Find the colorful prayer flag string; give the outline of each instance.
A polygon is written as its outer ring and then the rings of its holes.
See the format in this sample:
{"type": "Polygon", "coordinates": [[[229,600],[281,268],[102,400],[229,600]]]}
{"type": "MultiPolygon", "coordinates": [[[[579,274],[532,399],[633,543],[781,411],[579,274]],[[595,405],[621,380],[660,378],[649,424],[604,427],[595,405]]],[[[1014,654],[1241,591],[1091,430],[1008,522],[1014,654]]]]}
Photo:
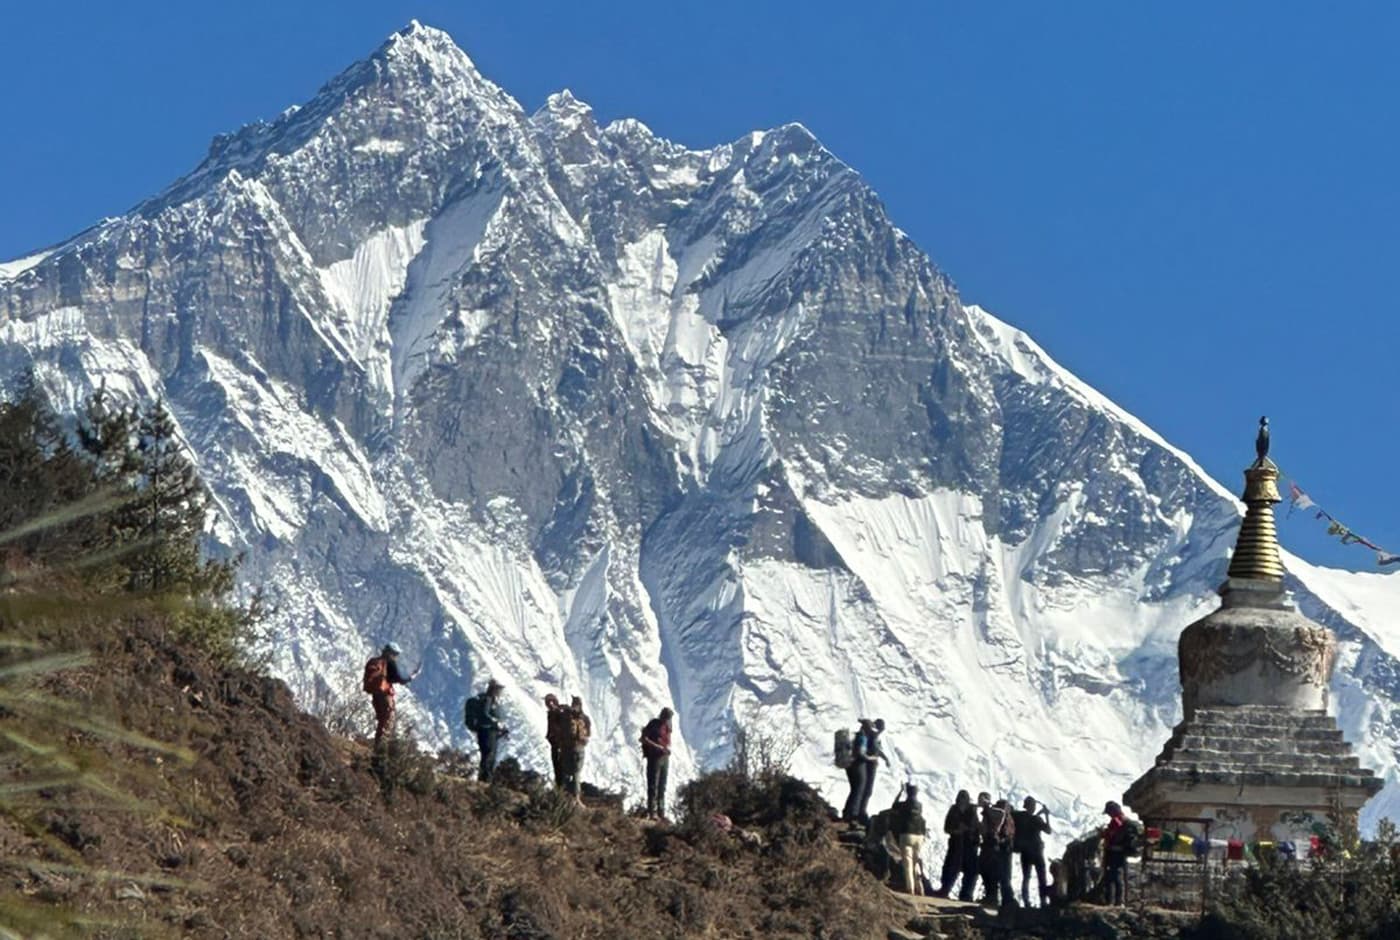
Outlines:
{"type": "Polygon", "coordinates": [[[1315,510],[1314,518],[1320,521],[1324,519],[1327,523],[1327,534],[1339,539],[1343,545],[1356,544],[1362,545],[1375,553],[1378,566],[1382,567],[1393,564],[1400,564],[1400,554],[1391,553],[1368,539],[1354,532],[1319,505],[1302,489],[1296,481],[1280,469],[1280,474],[1288,480],[1289,508],[1286,518],[1291,516],[1295,510],[1315,510]]]}

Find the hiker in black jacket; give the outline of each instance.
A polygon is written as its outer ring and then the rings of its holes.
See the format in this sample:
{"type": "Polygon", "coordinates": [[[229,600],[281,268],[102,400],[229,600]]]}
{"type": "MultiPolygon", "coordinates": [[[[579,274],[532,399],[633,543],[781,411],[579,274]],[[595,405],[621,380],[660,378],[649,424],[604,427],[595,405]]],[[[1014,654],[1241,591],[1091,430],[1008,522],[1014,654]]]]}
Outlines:
{"type": "Polygon", "coordinates": [[[1012,814],[1015,825],[1015,851],[1021,855],[1022,884],[1021,895],[1023,905],[1030,907],[1028,892],[1031,870],[1035,872],[1037,878],[1039,905],[1044,906],[1047,902],[1046,894],[1047,888],[1043,835],[1051,832],[1048,817],[1048,809],[1038,806],[1037,801],[1028,795],[1023,802],[1023,809],[1012,814]]]}
{"type": "Polygon", "coordinates": [[[962,875],[962,885],[959,897],[963,900],[973,901],[977,867],[977,834],[978,826],[977,811],[967,790],[960,790],[953,805],[948,810],[945,816],[944,831],[948,838],[948,845],[942,868],[940,886],[934,895],[945,898],[949,896],[958,877],[962,875]]]}
{"type": "Polygon", "coordinates": [[[901,850],[903,880],[906,894],[923,895],[922,879],[918,876],[919,856],[927,831],[921,805],[917,798],[918,793],[916,785],[908,784],[903,789],[903,799],[897,798],[891,809],[890,818],[890,832],[894,835],[901,850]]]}

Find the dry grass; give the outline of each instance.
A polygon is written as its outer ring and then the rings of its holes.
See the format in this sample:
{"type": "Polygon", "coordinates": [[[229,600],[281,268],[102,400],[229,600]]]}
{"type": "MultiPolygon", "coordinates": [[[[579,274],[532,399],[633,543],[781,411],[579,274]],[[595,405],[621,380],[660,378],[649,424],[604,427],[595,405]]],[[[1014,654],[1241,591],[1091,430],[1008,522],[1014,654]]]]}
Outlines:
{"type": "Polygon", "coordinates": [[[761,849],[697,824],[659,831],[605,803],[579,811],[548,787],[518,777],[513,787],[477,785],[460,754],[427,755],[400,738],[387,764],[375,765],[368,746],[329,735],[320,720],[299,710],[283,683],[223,665],[182,642],[157,612],[145,611],[88,627],[98,631],[62,642],[92,649],[91,663],[38,678],[44,694],[127,731],[128,739],[85,738],[84,744],[148,811],[135,813],[60,790],[39,796],[47,833],[0,821],[0,837],[11,885],[44,909],[128,924],[136,934],[203,937],[280,936],[583,938],[651,937],[882,937],[894,921],[881,891],[832,841],[826,823],[794,783],[775,782],[776,807],[765,815],[742,810],[762,796],[739,790],[715,798],[765,832],[761,849]],[[81,867],[59,877],[41,874],[37,866],[55,861],[55,839],[81,867]],[[170,752],[144,747],[148,739],[169,742],[170,752]],[[130,873],[104,879],[106,870],[130,873]]]}

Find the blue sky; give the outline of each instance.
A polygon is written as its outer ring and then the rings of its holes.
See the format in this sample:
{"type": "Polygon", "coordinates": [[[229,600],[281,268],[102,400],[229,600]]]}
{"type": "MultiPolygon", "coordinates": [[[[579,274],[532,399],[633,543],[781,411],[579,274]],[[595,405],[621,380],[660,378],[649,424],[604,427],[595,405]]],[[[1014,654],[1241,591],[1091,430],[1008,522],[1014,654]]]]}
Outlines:
{"type": "MultiPolygon", "coordinates": [[[[1393,271],[1400,254],[1400,5],[1269,3],[740,3],[668,4],[309,2],[30,4],[3,13],[7,52],[0,60],[0,259],[19,256],[124,210],[196,165],[213,136],[297,103],[413,17],[448,30],[485,73],[532,110],[552,91],[568,86],[604,119],[633,116],[686,145],[706,146],[787,121],[800,121],[871,181],[895,219],[959,285],[962,294],[1028,331],[1060,361],[1179,445],[1233,489],[1251,456],[1254,422],[1268,412],[1275,429],[1275,458],[1324,505],[1362,534],[1400,552],[1400,511],[1386,478],[1400,460],[1395,424],[1400,338],[1393,271]]],[[[1285,545],[1314,560],[1375,570],[1367,551],[1337,545],[1298,515],[1280,525],[1285,545]]]]}

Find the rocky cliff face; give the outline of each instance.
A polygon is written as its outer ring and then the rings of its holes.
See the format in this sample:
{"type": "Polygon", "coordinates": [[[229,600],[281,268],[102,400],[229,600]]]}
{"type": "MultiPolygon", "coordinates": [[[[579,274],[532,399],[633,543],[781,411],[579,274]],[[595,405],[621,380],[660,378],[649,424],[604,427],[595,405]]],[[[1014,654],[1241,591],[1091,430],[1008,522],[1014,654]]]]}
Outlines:
{"type": "MultiPolygon", "coordinates": [[[[666,703],[678,710],[681,770],[726,759],[735,717],[802,740],[796,769],[837,795],[845,783],[828,759],[831,732],[861,715],[884,715],[894,767],[876,789],[886,802],[907,773],[940,799],[958,787],[1033,794],[1081,824],[1148,764],[1180,711],[1174,645],[1180,629],[1211,606],[1238,520],[1237,503],[1185,456],[1063,370],[1023,334],[959,298],[951,283],[893,223],[867,184],[797,124],[697,152],[663,141],[635,120],[598,126],[589,108],[563,91],[532,116],[483,76],[444,33],[413,24],[301,106],[215,141],[205,162],[159,196],[48,251],[0,267],[0,363],[9,377],[29,365],[66,405],[96,386],[168,401],[220,509],[212,540],[248,554],[243,573],[276,603],[274,664],[295,689],[345,688],[370,649],[393,637],[426,666],[405,703],[428,736],[460,742],[460,707],[468,686],[502,677],[515,721],[542,728],[541,696],[551,689],[582,693],[594,712],[593,774],[636,788],[639,726],[666,703]]],[[[1385,623],[1400,581],[1294,565],[1299,598],[1342,639],[1335,701],[1365,760],[1395,778],[1400,629],[1385,623]]],[[[543,765],[542,742],[522,729],[511,746],[543,765]]]]}

